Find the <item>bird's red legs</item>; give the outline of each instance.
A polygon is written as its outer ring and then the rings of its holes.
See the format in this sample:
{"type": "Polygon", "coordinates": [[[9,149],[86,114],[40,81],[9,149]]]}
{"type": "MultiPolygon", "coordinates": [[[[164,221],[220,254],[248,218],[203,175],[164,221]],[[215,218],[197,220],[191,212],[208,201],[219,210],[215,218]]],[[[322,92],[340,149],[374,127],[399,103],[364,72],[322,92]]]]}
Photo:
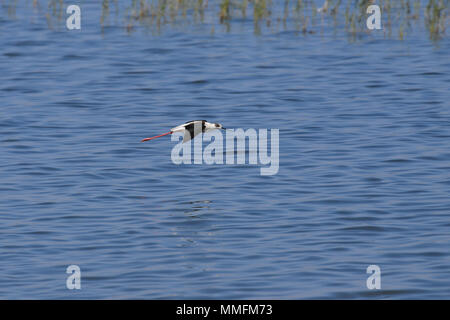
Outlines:
{"type": "Polygon", "coordinates": [[[146,138],[140,141],[143,142],[147,141],[160,137],[170,134],[174,133],[171,131],[168,132],[157,136],[146,138]]]}

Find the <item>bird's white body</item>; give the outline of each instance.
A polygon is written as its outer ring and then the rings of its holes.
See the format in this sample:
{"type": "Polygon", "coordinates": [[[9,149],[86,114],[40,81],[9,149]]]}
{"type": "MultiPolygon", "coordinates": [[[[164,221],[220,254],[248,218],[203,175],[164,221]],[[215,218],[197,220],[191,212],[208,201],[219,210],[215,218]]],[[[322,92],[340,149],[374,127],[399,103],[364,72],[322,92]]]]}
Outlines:
{"type": "Polygon", "coordinates": [[[204,127],[203,133],[204,132],[209,131],[215,129],[219,129],[222,127],[217,127],[215,123],[210,123],[203,120],[194,120],[196,121],[191,121],[173,128],[170,130],[173,132],[184,132],[186,129],[186,127],[194,125],[194,126],[198,125],[201,129],[203,125],[204,127]],[[203,123],[201,122],[204,121],[203,123]]]}
{"type": "Polygon", "coordinates": [[[210,123],[205,120],[194,120],[178,126],[171,129],[172,132],[184,132],[184,137],[183,142],[186,142],[192,139],[196,136],[201,133],[203,133],[216,129],[222,129],[222,125],[214,123],[210,123]]]}

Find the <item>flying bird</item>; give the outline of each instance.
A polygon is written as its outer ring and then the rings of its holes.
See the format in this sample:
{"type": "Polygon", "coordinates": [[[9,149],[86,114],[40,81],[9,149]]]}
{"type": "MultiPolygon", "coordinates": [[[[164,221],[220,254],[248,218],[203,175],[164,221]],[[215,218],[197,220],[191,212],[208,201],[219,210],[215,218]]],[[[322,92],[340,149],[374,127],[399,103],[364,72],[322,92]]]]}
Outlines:
{"type": "Polygon", "coordinates": [[[205,120],[193,120],[186,123],[173,128],[168,132],[163,134],[152,137],[146,138],[141,141],[142,142],[148,141],[156,138],[171,134],[177,132],[184,132],[183,143],[188,141],[192,139],[199,134],[207,132],[216,129],[221,129],[226,130],[226,128],[223,128],[221,124],[217,123],[210,123],[205,120]]]}

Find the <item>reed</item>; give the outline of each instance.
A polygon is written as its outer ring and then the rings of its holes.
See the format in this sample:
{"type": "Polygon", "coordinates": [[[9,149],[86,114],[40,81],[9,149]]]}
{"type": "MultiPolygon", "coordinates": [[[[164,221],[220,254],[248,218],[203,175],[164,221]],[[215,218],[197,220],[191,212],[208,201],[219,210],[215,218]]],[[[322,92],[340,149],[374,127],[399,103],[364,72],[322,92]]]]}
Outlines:
{"type": "Polygon", "coordinates": [[[446,29],[446,25],[448,18],[448,0],[429,0],[429,1],[426,7],[425,14],[425,23],[427,27],[431,40],[437,40],[441,38],[445,33],[446,29]]]}
{"type": "MultiPolygon", "coordinates": [[[[122,24],[127,32],[132,32],[141,27],[159,32],[166,26],[180,27],[184,29],[188,24],[206,24],[213,34],[217,29],[218,25],[226,25],[225,31],[230,31],[232,24],[242,24],[253,23],[254,34],[277,32],[281,30],[296,30],[298,34],[312,34],[317,32],[320,27],[321,35],[326,28],[334,28],[334,35],[344,32],[354,38],[371,33],[367,28],[365,23],[368,16],[366,10],[369,5],[376,4],[380,6],[382,13],[382,24],[384,30],[377,33],[391,38],[393,33],[397,35],[399,39],[404,39],[416,29],[425,28],[431,40],[438,40],[445,37],[447,25],[449,21],[448,14],[449,0],[288,0],[126,0],[122,1],[112,0],[101,0],[100,5],[101,10],[100,23],[102,28],[112,23],[110,19],[112,4],[116,9],[116,18],[114,24],[122,24]]],[[[60,25],[60,20],[65,17],[65,8],[68,4],[68,0],[33,0],[28,2],[35,8],[44,8],[50,26],[60,25]],[[46,1],[48,6],[39,4],[46,1]]],[[[18,0],[0,0],[3,7],[7,7],[8,16],[15,16],[18,0]]]]}

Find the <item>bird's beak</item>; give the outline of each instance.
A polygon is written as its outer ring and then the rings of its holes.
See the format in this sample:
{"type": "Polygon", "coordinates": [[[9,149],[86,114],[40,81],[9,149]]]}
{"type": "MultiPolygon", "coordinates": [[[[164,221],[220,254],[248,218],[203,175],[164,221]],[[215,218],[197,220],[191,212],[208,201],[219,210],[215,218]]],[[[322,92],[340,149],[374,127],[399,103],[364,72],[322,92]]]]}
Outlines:
{"type": "Polygon", "coordinates": [[[226,130],[227,130],[227,129],[223,127],[220,129],[226,130]]]}

